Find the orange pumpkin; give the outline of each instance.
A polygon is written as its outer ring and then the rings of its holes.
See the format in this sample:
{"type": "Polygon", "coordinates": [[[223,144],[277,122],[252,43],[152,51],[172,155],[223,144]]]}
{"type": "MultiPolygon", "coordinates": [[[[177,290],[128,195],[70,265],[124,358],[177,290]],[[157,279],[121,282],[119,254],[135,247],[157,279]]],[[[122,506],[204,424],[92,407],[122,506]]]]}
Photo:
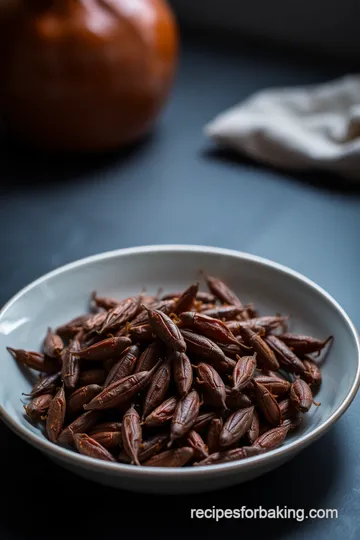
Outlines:
{"type": "Polygon", "coordinates": [[[18,137],[43,148],[74,152],[110,150],[133,141],[148,132],[167,99],[175,71],[177,51],[177,34],[175,21],[165,0],[30,0],[17,0],[17,5],[6,24],[6,41],[3,45],[3,64],[1,68],[1,111],[7,128],[18,137]]]}

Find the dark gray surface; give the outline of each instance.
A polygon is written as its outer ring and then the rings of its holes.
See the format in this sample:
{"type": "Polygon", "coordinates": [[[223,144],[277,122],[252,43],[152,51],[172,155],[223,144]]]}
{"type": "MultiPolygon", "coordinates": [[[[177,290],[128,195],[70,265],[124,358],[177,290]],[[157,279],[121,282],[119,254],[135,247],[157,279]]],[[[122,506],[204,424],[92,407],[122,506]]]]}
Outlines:
{"type": "MultiPolygon", "coordinates": [[[[224,153],[215,152],[202,135],[202,126],[217,113],[261,87],[322,81],[340,74],[345,69],[320,67],[303,62],[294,57],[286,58],[244,49],[237,53],[204,44],[189,43],[184,49],[178,78],[172,99],[154,135],[140,145],[121,154],[84,163],[56,162],[3,144],[1,174],[3,181],[1,201],[2,229],[0,235],[0,303],[4,302],[20,288],[47,271],[77,258],[116,248],[153,243],[195,243],[240,249],[276,260],[304,273],[328,290],[345,308],[356,325],[360,328],[360,286],[359,273],[360,191],[336,179],[315,174],[301,177],[262,168],[224,153]]],[[[290,539],[338,539],[357,540],[360,536],[359,499],[360,495],[359,428],[360,402],[358,397],[347,413],[326,436],[290,463],[254,482],[217,493],[188,497],[154,497],[126,494],[86,482],[58,468],[0,425],[0,444],[3,469],[1,486],[6,500],[0,507],[0,540],[23,540],[43,534],[47,538],[76,538],[75,529],[65,519],[78,524],[82,537],[112,539],[136,533],[158,538],[220,534],[233,538],[240,537],[290,539]],[[190,508],[214,506],[224,508],[286,505],[290,508],[338,508],[339,520],[307,520],[304,524],[292,520],[225,520],[219,525],[209,520],[189,521],[190,508]]]]}

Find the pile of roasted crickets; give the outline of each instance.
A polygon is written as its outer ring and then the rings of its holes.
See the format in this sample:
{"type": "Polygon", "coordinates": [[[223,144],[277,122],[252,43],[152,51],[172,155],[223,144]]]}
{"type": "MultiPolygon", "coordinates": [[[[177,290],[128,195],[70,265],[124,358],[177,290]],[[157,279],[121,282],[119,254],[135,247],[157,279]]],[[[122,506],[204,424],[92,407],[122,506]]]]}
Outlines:
{"type": "Polygon", "coordinates": [[[142,294],[121,300],[91,295],[90,313],[76,318],[53,331],[49,328],[43,343],[43,353],[8,348],[18,362],[40,372],[41,376],[29,395],[31,400],[24,408],[30,422],[43,422],[49,441],[77,449],[81,454],[108,461],[158,467],[202,466],[238,460],[264,453],[281,445],[288,433],[299,425],[302,413],[306,413],[314,403],[313,394],[321,383],[321,373],[315,358],[332,340],[331,336],[324,340],[288,333],[286,316],[258,316],[253,305],[244,306],[234,292],[219,278],[204,276],[210,292],[199,292],[199,283],[193,284],[181,293],[174,293],[159,297],[142,294]]]}

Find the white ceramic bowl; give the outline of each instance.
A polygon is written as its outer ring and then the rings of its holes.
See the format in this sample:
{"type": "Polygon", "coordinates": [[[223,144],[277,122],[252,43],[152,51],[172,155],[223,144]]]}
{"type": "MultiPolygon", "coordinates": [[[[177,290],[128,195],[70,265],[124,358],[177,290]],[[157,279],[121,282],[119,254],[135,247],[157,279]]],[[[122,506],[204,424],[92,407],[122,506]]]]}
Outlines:
{"type": "Polygon", "coordinates": [[[21,291],[7,303],[0,314],[0,410],[2,419],[14,432],[58,463],[80,475],[104,484],[136,491],[166,493],[201,492],[241,483],[276,468],[323,435],[347,409],[358,390],[360,378],[360,345],[357,333],[348,316],[332,297],[314,283],[296,272],[267,260],[239,252],[209,247],[187,246],[154,246],[126,249],[98,255],[69,264],[42,277],[21,291]],[[287,313],[292,314],[292,330],[324,338],[333,333],[335,339],[322,369],[323,381],[317,400],[321,402],[321,407],[312,407],[297,433],[292,435],[283,446],[271,452],[242,461],[206,467],[175,469],[138,467],[95,460],[52,444],[24,418],[21,394],[29,391],[32,381],[6,351],[6,346],[38,350],[48,325],[54,327],[84,312],[88,306],[89,293],[96,289],[101,295],[127,296],[137,293],[145,285],[150,293],[162,287],[166,290],[182,290],[198,277],[200,268],[221,277],[236,291],[243,302],[254,302],[262,314],[287,313]]]}

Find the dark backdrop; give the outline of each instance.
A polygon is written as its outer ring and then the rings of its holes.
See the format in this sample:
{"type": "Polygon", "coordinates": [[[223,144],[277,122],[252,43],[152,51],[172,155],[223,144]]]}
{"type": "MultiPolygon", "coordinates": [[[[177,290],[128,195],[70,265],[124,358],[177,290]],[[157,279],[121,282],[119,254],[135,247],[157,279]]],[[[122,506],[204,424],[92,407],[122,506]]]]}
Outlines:
{"type": "MultiPolygon", "coordinates": [[[[80,257],[115,248],[154,243],[196,243],[239,249],[274,259],[306,274],[334,295],[360,328],[359,234],[360,230],[360,188],[334,177],[317,173],[300,175],[260,167],[255,163],[215,149],[202,135],[202,126],[218,112],[266,86],[321,82],[348,71],[346,64],[319,62],[312,57],[301,57],[283,51],[242,46],[237,51],[233,46],[184,37],[179,73],[171,101],[152,135],[136,147],[109,156],[79,161],[53,160],[47,155],[30,153],[3,140],[0,151],[1,158],[0,303],[4,302],[20,288],[49,270],[80,257]]],[[[134,495],[94,485],[60,469],[0,425],[0,453],[3,464],[1,482],[3,502],[0,508],[0,540],[87,538],[92,540],[131,537],[171,538],[198,537],[260,538],[290,540],[358,540],[360,535],[359,490],[360,402],[358,397],[347,413],[327,435],[285,466],[251,483],[204,496],[164,497],[134,495]],[[203,506],[238,507],[244,504],[249,507],[285,505],[295,508],[338,508],[340,518],[335,521],[258,521],[189,522],[190,509],[203,506]]]]}
{"type": "Polygon", "coordinates": [[[274,0],[270,2],[266,0],[253,0],[249,2],[236,0],[169,0],[184,26],[195,29],[201,28],[214,35],[218,34],[227,35],[231,33],[238,42],[245,37],[259,41],[277,42],[284,47],[292,47],[312,53],[321,53],[335,58],[348,57],[359,59],[360,39],[357,22],[360,17],[360,4],[355,0],[344,0],[340,3],[336,0],[313,0],[309,1],[297,0],[274,0]]]}

